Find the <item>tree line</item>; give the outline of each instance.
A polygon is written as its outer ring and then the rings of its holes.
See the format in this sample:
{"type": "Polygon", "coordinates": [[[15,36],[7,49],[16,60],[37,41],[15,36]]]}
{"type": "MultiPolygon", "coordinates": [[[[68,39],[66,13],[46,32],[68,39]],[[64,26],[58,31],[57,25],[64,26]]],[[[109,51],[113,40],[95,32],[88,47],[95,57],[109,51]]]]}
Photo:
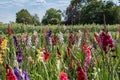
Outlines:
{"type": "Polygon", "coordinates": [[[37,14],[33,15],[32,15],[25,9],[20,10],[17,14],[16,12],[16,22],[19,23],[31,24],[38,25],[43,24],[45,25],[50,24],[57,25],[55,24],[60,24],[62,23],[71,25],[71,24],[75,25],[76,24],[90,24],[94,23],[99,24],[104,24],[106,21],[106,24],[120,24],[120,6],[117,4],[116,4],[110,0],[106,1],[100,0],[71,0],[70,5],[69,5],[64,13],[60,10],[59,10],[52,8],[48,9],[43,17],[42,21],[41,19],[41,24],[39,18],[37,14]],[[62,17],[64,17],[64,21],[61,20],[62,17]]]}

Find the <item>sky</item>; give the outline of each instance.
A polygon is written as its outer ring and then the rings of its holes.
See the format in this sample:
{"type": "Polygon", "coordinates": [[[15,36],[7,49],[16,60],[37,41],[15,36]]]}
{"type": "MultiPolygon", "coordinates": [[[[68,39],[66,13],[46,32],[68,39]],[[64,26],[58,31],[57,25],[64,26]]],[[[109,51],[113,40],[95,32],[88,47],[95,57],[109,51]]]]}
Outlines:
{"type": "MultiPolygon", "coordinates": [[[[0,0],[0,22],[6,23],[10,23],[8,22],[11,21],[15,22],[16,17],[16,13],[18,12],[22,9],[27,9],[30,13],[31,15],[38,14],[38,15],[40,19],[40,21],[43,17],[47,9],[48,10],[50,8],[60,9],[61,11],[65,11],[68,6],[69,6],[70,2],[70,0],[0,0]]],[[[112,0],[116,3],[118,3],[118,0],[112,0]]]]}
{"type": "Polygon", "coordinates": [[[41,20],[45,14],[46,10],[50,9],[51,8],[59,9],[63,11],[66,10],[66,9],[69,5],[70,4],[70,0],[0,0],[0,22],[6,23],[10,23],[8,22],[11,21],[15,22],[16,17],[16,13],[20,11],[22,9],[27,9],[30,13],[31,15],[38,14],[38,15],[40,19],[41,20]]]}

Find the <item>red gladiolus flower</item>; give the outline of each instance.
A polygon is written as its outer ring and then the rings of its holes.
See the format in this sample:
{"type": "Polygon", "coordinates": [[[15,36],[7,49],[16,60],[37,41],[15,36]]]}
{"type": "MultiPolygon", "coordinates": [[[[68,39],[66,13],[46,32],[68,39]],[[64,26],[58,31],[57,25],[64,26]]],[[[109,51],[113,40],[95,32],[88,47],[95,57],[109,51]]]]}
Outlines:
{"type": "Polygon", "coordinates": [[[9,24],[8,25],[8,34],[11,35],[12,33],[12,31],[9,24]]]}
{"type": "Polygon", "coordinates": [[[72,43],[74,46],[76,39],[76,34],[70,33],[69,37],[70,43],[72,43]]]}
{"type": "Polygon", "coordinates": [[[57,52],[59,59],[61,56],[61,54],[59,48],[57,46],[57,52]]]}
{"type": "Polygon", "coordinates": [[[69,71],[71,71],[73,69],[74,61],[73,59],[69,65],[69,71]]]}
{"type": "Polygon", "coordinates": [[[0,46],[2,42],[2,37],[0,37],[0,46]]]}
{"type": "Polygon", "coordinates": [[[6,76],[7,80],[17,80],[12,69],[7,65],[6,68],[6,76]]]}
{"type": "Polygon", "coordinates": [[[77,71],[78,76],[78,80],[85,80],[85,68],[80,66],[78,66],[77,69],[78,73],[77,71]]]}
{"type": "Polygon", "coordinates": [[[60,72],[60,80],[69,80],[66,73],[64,72],[60,72]]]}
{"type": "Polygon", "coordinates": [[[69,57],[70,55],[72,50],[72,46],[68,46],[67,51],[69,57]]]}
{"type": "Polygon", "coordinates": [[[87,50],[87,46],[85,42],[83,42],[83,45],[82,50],[85,54],[87,50]]]}
{"type": "Polygon", "coordinates": [[[58,40],[57,36],[54,36],[54,38],[52,40],[53,45],[56,45],[58,41],[58,40]]]}
{"type": "Polygon", "coordinates": [[[46,50],[42,53],[44,53],[44,60],[47,62],[50,57],[50,53],[46,50]]]}

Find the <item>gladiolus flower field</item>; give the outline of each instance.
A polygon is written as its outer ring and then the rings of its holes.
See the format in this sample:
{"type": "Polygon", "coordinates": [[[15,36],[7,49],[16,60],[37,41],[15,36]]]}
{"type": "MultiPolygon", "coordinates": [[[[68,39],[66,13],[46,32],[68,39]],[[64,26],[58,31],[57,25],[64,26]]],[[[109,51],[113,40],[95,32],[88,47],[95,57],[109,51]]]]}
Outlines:
{"type": "Polygon", "coordinates": [[[120,80],[120,25],[106,25],[106,30],[103,25],[97,25],[93,24],[89,25],[73,25],[75,26],[69,25],[70,26],[57,25],[37,26],[18,24],[12,23],[12,24],[0,26],[0,80],[120,80]]]}

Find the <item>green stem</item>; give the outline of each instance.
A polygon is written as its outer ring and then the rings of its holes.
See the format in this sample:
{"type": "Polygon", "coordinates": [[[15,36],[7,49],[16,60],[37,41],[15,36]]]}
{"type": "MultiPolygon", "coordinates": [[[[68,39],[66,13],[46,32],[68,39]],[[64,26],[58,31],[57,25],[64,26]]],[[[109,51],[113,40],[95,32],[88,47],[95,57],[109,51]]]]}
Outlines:
{"type": "Polygon", "coordinates": [[[45,63],[42,61],[45,71],[47,76],[47,80],[49,80],[49,77],[47,69],[45,63]]]}

